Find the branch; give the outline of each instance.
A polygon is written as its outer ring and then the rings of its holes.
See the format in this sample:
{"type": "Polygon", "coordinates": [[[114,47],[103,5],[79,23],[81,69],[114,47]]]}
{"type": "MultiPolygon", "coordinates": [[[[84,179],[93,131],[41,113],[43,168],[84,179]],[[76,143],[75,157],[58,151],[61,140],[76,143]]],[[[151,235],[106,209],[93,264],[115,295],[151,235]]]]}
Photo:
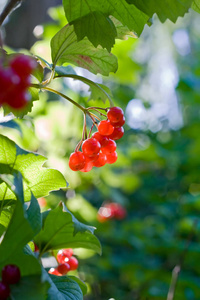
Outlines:
{"type": "Polygon", "coordinates": [[[172,277],[168,293],[167,298],[167,300],[172,300],[174,299],[175,291],[179,275],[185,259],[187,253],[192,240],[195,234],[195,229],[196,229],[198,224],[198,220],[196,219],[193,224],[193,226],[186,242],[185,248],[180,258],[180,262],[174,268],[172,272],[172,277]]]}
{"type": "Polygon", "coordinates": [[[0,15],[0,26],[1,26],[6,17],[10,14],[10,12],[18,6],[22,1],[23,0],[12,0],[8,1],[8,2],[4,8],[1,14],[0,15]]]}

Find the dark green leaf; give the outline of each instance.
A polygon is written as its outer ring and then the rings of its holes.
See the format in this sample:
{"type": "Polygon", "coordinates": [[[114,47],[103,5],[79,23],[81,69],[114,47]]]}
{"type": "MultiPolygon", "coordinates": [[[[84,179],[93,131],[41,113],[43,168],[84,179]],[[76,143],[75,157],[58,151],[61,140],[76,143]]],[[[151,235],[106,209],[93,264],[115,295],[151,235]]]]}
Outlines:
{"type": "Polygon", "coordinates": [[[42,227],[42,217],[40,211],[40,207],[38,202],[36,198],[35,198],[32,193],[31,198],[30,205],[27,210],[27,216],[29,223],[31,226],[35,234],[39,233],[42,227]]]}
{"type": "Polygon", "coordinates": [[[68,278],[78,283],[78,284],[82,291],[82,292],[84,296],[87,292],[87,285],[81,280],[77,277],[75,276],[69,276],[68,274],[68,278]]]}
{"type": "Polygon", "coordinates": [[[52,60],[54,65],[58,64],[62,65],[63,63],[68,62],[83,68],[87,69],[91,72],[95,74],[99,73],[106,76],[111,72],[116,72],[117,68],[117,60],[115,56],[111,54],[106,50],[100,47],[96,48],[85,38],[78,42],[77,37],[74,31],[74,27],[68,25],[64,27],[52,38],[51,42],[52,60]]]}
{"type": "Polygon", "coordinates": [[[83,299],[83,295],[78,283],[68,277],[64,276],[56,276],[52,275],[51,274],[50,279],[52,283],[50,288],[48,291],[48,295],[47,300],[56,300],[54,299],[61,300],[70,300],[68,299],[75,300],[81,300],[83,299]]]}
{"type": "MultiPolygon", "coordinates": [[[[80,26],[81,26],[83,18],[89,15],[94,17],[98,13],[100,16],[100,13],[105,15],[105,18],[111,16],[115,17],[118,20],[125,26],[138,35],[140,35],[143,29],[149,18],[147,15],[140,10],[134,5],[130,5],[124,0],[108,0],[97,1],[89,0],[79,0],[75,2],[71,0],[63,0],[64,9],[68,21],[75,26],[75,32],[79,35],[80,26]]],[[[106,32],[108,27],[105,22],[96,22],[95,31],[92,33],[93,28],[84,27],[84,34],[81,36],[87,36],[91,42],[95,45],[97,45],[101,42],[102,47],[102,32],[106,32]]],[[[113,38],[114,34],[112,33],[111,28],[108,30],[109,36],[111,33],[113,38]]]]}
{"type": "Polygon", "coordinates": [[[43,253],[49,250],[64,248],[77,248],[81,247],[82,248],[91,249],[99,253],[101,252],[100,244],[98,240],[91,232],[92,228],[81,223],[77,223],[77,220],[73,217],[72,219],[72,214],[68,212],[63,211],[62,207],[59,205],[57,208],[49,212],[44,221],[43,227],[39,234],[35,236],[34,240],[39,248],[41,253],[43,253]]]}
{"type": "Polygon", "coordinates": [[[77,19],[71,23],[75,26],[74,27],[77,35],[78,41],[82,40],[86,35],[90,42],[92,42],[96,48],[99,44],[100,45],[104,48],[105,48],[110,52],[115,42],[115,39],[117,35],[117,32],[115,27],[111,19],[110,18],[99,11],[93,11],[93,12],[78,19],[77,19]]]}
{"type": "Polygon", "coordinates": [[[158,16],[161,22],[165,22],[167,18],[168,19],[172,20],[170,21],[176,22],[177,18],[180,16],[184,16],[188,11],[191,6],[192,2],[192,0],[181,0],[183,1],[175,0],[170,0],[162,1],[158,2],[157,0],[142,0],[144,1],[136,0],[126,0],[129,4],[133,4],[134,5],[140,10],[146,14],[150,17],[152,17],[155,12],[158,16]]]}

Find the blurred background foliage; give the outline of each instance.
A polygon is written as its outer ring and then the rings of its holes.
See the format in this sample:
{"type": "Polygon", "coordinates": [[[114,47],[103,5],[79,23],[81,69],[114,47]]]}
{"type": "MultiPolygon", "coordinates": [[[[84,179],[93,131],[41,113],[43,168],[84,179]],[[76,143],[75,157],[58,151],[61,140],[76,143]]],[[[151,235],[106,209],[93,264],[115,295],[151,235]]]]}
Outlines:
{"type": "MultiPolygon", "coordinates": [[[[22,120],[15,120],[20,127],[16,129],[0,126],[0,132],[12,138],[23,148],[41,153],[48,158],[46,165],[60,170],[65,176],[70,186],[66,191],[54,193],[41,202],[42,210],[55,207],[60,201],[64,201],[68,207],[80,221],[96,227],[96,234],[101,242],[103,251],[102,256],[93,255],[92,251],[76,250],[80,264],[77,275],[88,284],[88,293],[83,299],[88,300],[146,300],[159,300],[166,299],[174,267],[181,264],[181,268],[175,292],[175,300],[200,300],[200,268],[198,262],[200,258],[200,174],[200,38],[200,16],[192,11],[183,18],[179,18],[176,24],[169,22],[162,24],[155,18],[151,27],[146,27],[139,39],[130,38],[125,41],[118,41],[112,52],[119,58],[119,68],[116,74],[112,74],[106,79],[79,68],[74,68],[77,73],[97,82],[106,84],[112,91],[115,105],[123,108],[126,113],[125,135],[118,143],[119,160],[113,165],[107,165],[100,169],[95,168],[88,173],[72,172],[68,166],[68,159],[81,137],[83,121],[81,112],[71,104],[49,93],[41,93],[40,101],[36,101],[32,112],[22,120]],[[98,209],[106,202],[118,202],[128,211],[125,220],[109,220],[101,224],[97,218],[98,209]]],[[[37,41],[31,48],[32,53],[39,55],[50,62],[50,53],[49,42],[53,35],[66,23],[62,9],[58,6],[48,10],[51,21],[35,25],[33,32],[37,41]]],[[[88,100],[90,94],[87,86],[80,82],[68,79],[56,79],[52,86],[85,106],[109,106],[98,101],[88,100]]],[[[11,22],[11,18],[6,24],[4,35],[11,22]]],[[[20,9],[13,14],[13,20],[20,13],[20,9]]],[[[2,116],[1,122],[6,120],[2,116]]]]}

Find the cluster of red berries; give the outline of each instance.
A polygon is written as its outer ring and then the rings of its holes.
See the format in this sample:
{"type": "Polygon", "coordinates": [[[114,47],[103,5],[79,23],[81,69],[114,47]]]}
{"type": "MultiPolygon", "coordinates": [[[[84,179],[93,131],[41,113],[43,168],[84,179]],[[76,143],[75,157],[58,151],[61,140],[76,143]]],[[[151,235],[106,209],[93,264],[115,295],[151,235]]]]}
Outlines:
{"type": "Polygon", "coordinates": [[[125,122],[125,119],[123,111],[120,107],[110,107],[107,112],[107,120],[103,120],[99,122],[98,127],[98,132],[93,133],[91,138],[87,138],[82,144],[82,151],[76,151],[71,154],[69,160],[69,167],[74,171],[78,171],[87,172],[91,170],[93,166],[98,167],[103,167],[106,163],[111,164],[115,163],[117,159],[116,144],[115,140],[122,138],[124,131],[123,126],[125,122]]]}
{"type": "Polygon", "coordinates": [[[18,54],[11,59],[8,66],[4,67],[0,60],[0,87],[1,85],[0,94],[0,105],[8,105],[12,108],[17,109],[21,109],[25,107],[30,99],[30,94],[26,91],[30,86],[31,82],[31,78],[30,76],[33,71],[36,67],[37,64],[36,61],[28,56],[22,54],[18,54]]]}
{"type": "Polygon", "coordinates": [[[12,264],[10,265],[6,265],[2,270],[2,281],[0,281],[0,299],[3,300],[7,300],[10,295],[10,289],[9,285],[18,283],[21,277],[20,271],[18,267],[16,265],[12,265],[12,264]]]}
{"type": "Polygon", "coordinates": [[[106,203],[108,204],[104,204],[101,208],[100,206],[97,216],[98,221],[100,222],[104,222],[110,219],[114,219],[121,220],[125,218],[127,213],[124,207],[117,203],[106,203]]]}
{"type": "Polygon", "coordinates": [[[57,255],[58,266],[55,268],[50,268],[49,273],[50,274],[56,275],[59,276],[66,275],[69,271],[76,270],[78,267],[78,260],[73,255],[73,249],[69,248],[68,249],[64,249],[60,250],[59,251],[57,255]]]}

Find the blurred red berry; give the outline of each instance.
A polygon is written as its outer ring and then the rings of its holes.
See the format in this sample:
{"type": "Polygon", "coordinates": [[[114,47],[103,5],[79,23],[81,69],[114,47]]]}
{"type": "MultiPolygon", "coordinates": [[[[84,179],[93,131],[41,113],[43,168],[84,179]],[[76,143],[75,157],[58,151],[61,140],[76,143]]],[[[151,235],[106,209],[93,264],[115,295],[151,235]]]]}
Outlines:
{"type": "Polygon", "coordinates": [[[93,166],[97,167],[101,167],[105,165],[107,161],[106,155],[104,153],[100,152],[99,155],[98,159],[94,162],[93,161],[93,166]]]}
{"type": "Polygon", "coordinates": [[[80,151],[75,151],[77,152],[73,152],[70,156],[69,161],[69,167],[72,169],[70,170],[76,171],[80,170],[84,168],[86,162],[84,154],[80,151]]]}
{"type": "Polygon", "coordinates": [[[115,141],[111,139],[109,139],[108,144],[105,146],[101,148],[102,153],[106,154],[106,155],[111,153],[115,151],[117,147],[115,141]]]}
{"type": "Polygon", "coordinates": [[[68,273],[70,269],[71,269],[69,264],[67,263],[69,262],[64,262],[66,263],[59,264],[57,268],[57,270],[60,274],[64,275],[68,273]]]}
{"type": "Polygon", "coordinates": [[[62,274],[58,272],[58,270],[54,268],[49,268],[51,269],[47,272],[50,274],[56,275],[57,276],[61,276],[62,274]]]}
{"type": "Polygon", "coordinates": [[[8,297],[10,296],[10,290],[9,285],[3,282],[0,282],[0,298],[1,300],[5,300],[9,298],[8,297]]]}
{"type": "Polygon", "coordinates": [[[78,268],[78,264],[79,264],[77,259],[75,258],[77,257],[71,256],[67,262],[68,265],[69,263],[70,269],[71,270],[76,270],[78,268]]]}
{"type": "Polygon", "coordinates": [[[85,140],[82,145],[82,150],[84,154],[85,155],[91,157],[89,156],[94,156],[98,154],[101,148],[101,145],[97,139],[93,138],[89,138],[85,140]]]}
{"type": "Polygon", "coordinates": [[[122,109],[119,107],[112,107],[108,110],[107,115],[108,119],[113,123],[116,123],[123,119],[124,114],[122,109]]]}
{"type": "Polygon", "coordinates": [[[118,140],[122,138],[124,134],[124,130],[123,127],[115,127],[113,133],[109,136],[108,136],[109,138],[114,140],[118,140]]]}
{"type": "Polygon", "coordinates": [[[115,151],[109,154],[106,154],[107,159],[107,163],[110,164],[112,164],[116,162],[118,157],[117,152],[115,151]]]}
{"type": "Polygon", "coordinates": [[[6,265],[2,270],[2,281],[5,283],[10,284],[14,284],[18,283],[21,277],[20,271],[18,267],[15,265],[9,264],[11,265],[6,265]]]}
{"type": "Polygon", "coordinates": [[[109,120],[103,120],[99,123],[98,128],[98,132],[102,135],[108,136],[108,135],[112,134],[113,130],[114,132],[114,127],[112,125],[109,120]]]}
{"type": "Polygon", "coordinates": [[[92,134],[92,137],[98,140],[102,147],[106,146],[106,144],[107,144],[109,140],[108,137],[102,135],[98,132],[96,132],[92,134]]]}

